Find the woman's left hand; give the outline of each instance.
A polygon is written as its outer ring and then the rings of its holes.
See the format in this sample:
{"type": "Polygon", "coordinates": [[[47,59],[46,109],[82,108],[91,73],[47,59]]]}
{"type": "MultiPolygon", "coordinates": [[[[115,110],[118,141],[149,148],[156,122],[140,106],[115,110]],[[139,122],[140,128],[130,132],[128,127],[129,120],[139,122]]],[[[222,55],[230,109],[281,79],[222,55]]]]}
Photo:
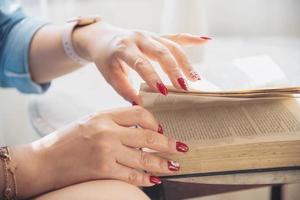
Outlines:
{"type": "Polygon", "coordinates": [[[186,55],[182,49],[181,45],[199,45],[206,42],[211,38],[197,36],[188,34],[181,34],[161,36],[157,34],[144,31],[128,30],[117,28],[104,22],[100,22],[80,28],[76,28],[73,35],[73,41],[76,51],[83,57],[94,62],[106,80],[121,96],[127,100],[138,104],[142,103],[137,93],[129,82],[127,74],[129,67],[136,71],[149,86],[151,88],[167,96],[168,91],[149,60],[157,61],[168,76],[174,87],[180,89],[187,90],[187,83],[183,75],[191,81],[195,81],[200,80],[200,77],[190,63],[186,55]]]}

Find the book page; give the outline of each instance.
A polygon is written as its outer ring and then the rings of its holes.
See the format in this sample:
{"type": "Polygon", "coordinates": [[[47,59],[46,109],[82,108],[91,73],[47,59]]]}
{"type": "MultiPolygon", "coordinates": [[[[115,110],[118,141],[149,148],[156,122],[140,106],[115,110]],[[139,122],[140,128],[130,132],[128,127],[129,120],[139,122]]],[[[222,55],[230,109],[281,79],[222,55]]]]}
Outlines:
{"type": "Polygon", "coordinates": [[[228,102],[248,101],[252,101],[255,99],[263,100],[264,99],[292,99],[300,96],[294,95],[282,93],[273,93],[269,92],[265,93],[257,93],[252,96],[247,94],[241,94],[237,96],[233,95],[232,96],[216,94],[217,95],[200,95],[188,93],[177,93],[169,92],[167,97],[147,89],[149,88],[143,84],[140,92],[143,102],[144,107],[151,108],[152,111],[159,110],[169,110],[188,107],[197,106],[201,104],[213,104],[211,105],[222,104],[228,102]]]}
{"type": "MultiPolygon", "coordinates": [[[[278,60],[274,60],[271,55],[265,54],[256,54],[258,55],[247,57],[236,57],[231,60],[225,60],[221,62],[205,63],[195,63],[194,65],[197,70],[198,68],[201,75],[201,79],[206,79],[216,87],[220,88],[219,92],[220,91],[254,89],[276,87],[290,87],[295,85],[288,77],[284,68],[281,63],[278,62],[278,60]]],[[[201,81],[191,82],[189,83],[190,87],[201,91],[206,84],[201,81]]],[[[205,91],[210,91],[210,88],[205,88],[204,92],[205,91]]]]}
{"type": "Polygon", "coordinates": [[[182,104],[168,104],[162,107],[163,103],[149,108],[154,114],[156,118],[165,128],[166,135],[173,137],[179,140],[195,143],[202,143],[209,144],[222,142],[231,143],[238,138],[252,139],[258,136],[262,137],[277,136],[291,136],[295,135],[300,136],[300,110],[297,101],[293,99],[287,100],[268,100],[261,99],[249,101],[227,101],[211,102],[209,101],[200,103],[198,102],[190,103],[184,107],[182,104]]]}
{"type": "MultiPolygon", "coordinates": [[[[189,89],[188,91],[181,90],[169,85],[166,86],[170,94],[179,94],[187,96],[187,95],[202,96],[207,96],[228,97],[236,97],[240,98],[247,97],[259,97],[262,95],[266,97],[271,96],[271,97],[278,96],[287,96],[285,95],[294,96],[299,96],[300,92],[300,88],[299,86],[291,87],[279,87],[267,88],[263,88],[248,90],[243,90],[221,91],[210,91],[189,89]]],[[[144,83],[142,83],[140,89],[141,92],[148,92],[155,93],[155,91],[148,86],[144,83]]]]}

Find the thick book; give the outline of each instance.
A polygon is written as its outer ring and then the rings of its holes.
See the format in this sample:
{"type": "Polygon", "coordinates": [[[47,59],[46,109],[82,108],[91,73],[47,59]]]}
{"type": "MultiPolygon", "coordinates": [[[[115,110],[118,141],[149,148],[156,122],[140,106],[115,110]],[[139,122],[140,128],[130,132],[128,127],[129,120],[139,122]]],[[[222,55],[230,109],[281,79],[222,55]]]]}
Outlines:
{"type": "Polygon", "coordinates": [[[189,144],[190,151],[183,155],[177,155],[159,154],[165,158],[178,161],[181,165],[181,170],[173,175],[190,175],[190,176],[202,174],[227,173],[257,170],[296,169],[300,169],[300,98],[298,99],[300,91],[300,87],[268,88],[264,88],[252,90],[234,91],[201,91],[193,90],[188,92],[168,87],[169,91],[168,96],[163,96],[153,91],[143,83],[140,90],[143,101],[145,107],[151,111],[164,128],[164,134],[185,142],[189,144]]]}

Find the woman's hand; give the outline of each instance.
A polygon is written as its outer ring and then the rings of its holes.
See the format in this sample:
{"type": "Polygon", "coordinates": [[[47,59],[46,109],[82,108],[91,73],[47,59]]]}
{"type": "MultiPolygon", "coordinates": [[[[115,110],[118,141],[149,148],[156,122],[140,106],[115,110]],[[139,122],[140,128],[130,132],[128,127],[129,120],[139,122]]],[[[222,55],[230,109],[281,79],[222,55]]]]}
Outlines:
{"type": "MultiPolygon", "coordinates": [[[[114,111],[94,114],[62,130],[53,133],[32,144],[32,149],[39,155],[39,159],[35,163],[34,170],[40,175],[31,176],[27,180],[22,174],[22,170],[18,171],[17,178],[20,181],[18,186],[20,192],[24,190],[24,185],[28,187],[28,181],[36,177],[40,177],[30,186],[40,191],[40,193],[61,188],[73,184],[92,180],[107,179],[115,179],[124,181],[139,186],[152,186],[161,182],[159,178],[150,174],[157,173],[169,174],[179,170],[179,164],[162,158],[156,155],[139,150],[145,147],[160,152],[164,152],[174,154],[182,153],[188,151],[188,146],[183,143],[167,137],[162,134],[162,128],[154,118],[151,113],[139,106],[135,106],[127,108],[119,109],[114,111]],[[140,128],[134,128],[136,124],[140,128]]],[[[17,162],[19,166],[25,165],[27,160],[22,163],[17,162]]]]}
{"type": "Polygon", "coordinates": [[[94,62],[108,83],[123,97],[127,100],[138,104],[142,103],[138,95],[129,82],[127,72],[129,67],[136,71],[147,84],[153,89],[165,95],[169,92],[153,67],[149,59],[159,62],[160,65],[168,76],[174,86],[179,89],[187,90],[187,83],[183,75],[192,81],[200,80],[200,76],[190,64],[186,55],[180,45],[197,45],[205,43],[210,38],[184,34],[160,36],[154,33],[144,31],[128,30],[117,28],[103,22],[99,22],[85,27],[75,29],[73,36],[73,42],[76,50],[81,56],[94,62]]]}
{"type": "Polygon", "coordinates": [[[167,174],[179,170],[178,164],[164,159],[138,149],[145,147],[160,152],[165,152],[173,154],[187,151],[188,147],[184,144],[167,137],[163,135],[161,127],[156,121],[151,113],[139,106],[134,106],[128,108],[120,109],[110,112],[100,113],[94,114],[83,120],[70,126],[66,129],[50,135],[38,142],[40,147],[45,147],[45,162],[48,162],[48,167],[55,179],[55,187],[59,188],[68,185],[89,180],[102,179],[116,179],[125,181],[135,185],[144,186],[151,186],[160,182],[157,177],[153,177],[148,173],[162,173],[167,174]],[[141,128],[133,128],[136,124],[141,128]],[[145,174],[142,170],[149,172],[145,174]]]}

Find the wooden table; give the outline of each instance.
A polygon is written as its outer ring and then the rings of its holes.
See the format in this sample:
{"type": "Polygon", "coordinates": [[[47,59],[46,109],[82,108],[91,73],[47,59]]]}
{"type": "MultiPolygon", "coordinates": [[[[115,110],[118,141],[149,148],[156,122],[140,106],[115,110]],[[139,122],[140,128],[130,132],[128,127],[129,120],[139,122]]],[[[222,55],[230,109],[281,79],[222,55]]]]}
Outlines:
{"type": "Polygon", "coordinates": [[[280,171],[241,173],[234,173],[223,175],[205,175],[197,177],[185,178],[165,178],[164,183],[165,183],[159,190],[160,192],[155,193],[164,193],[165,199],[169,199],[176,200],[210,195],[239,190],[255,188],[259,187],[272,186],[271,195],[271,200],[277,200],[281,199],[281,195],[282,185],[286,184],[295,183],[300,183],[300,170],[280,170],[280,171]]]}

